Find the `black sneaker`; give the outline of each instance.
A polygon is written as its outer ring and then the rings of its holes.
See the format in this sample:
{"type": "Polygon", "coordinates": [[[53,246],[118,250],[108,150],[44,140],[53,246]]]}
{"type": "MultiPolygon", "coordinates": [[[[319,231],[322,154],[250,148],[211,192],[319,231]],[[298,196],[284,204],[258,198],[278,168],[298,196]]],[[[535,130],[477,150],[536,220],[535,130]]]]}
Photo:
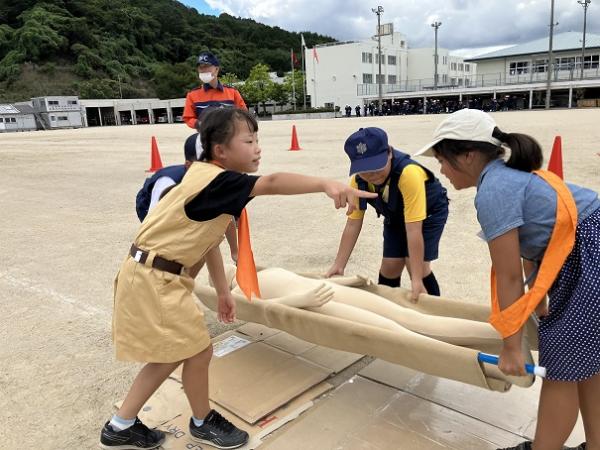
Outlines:
{"type": "Polygon", "coordinates": [[[192,418],[190,420],[190,431],[191,437],[194,441],[211,445],[221,449],[230,449],[237,448],[247,443],[249,437],[248,433],[236,427],[230,422],[222,416],[216,410],[211,410],[204,420],[204,424],[199,427],[195,425],[192,418]]]}
{"type": "Polygon", "coordinates": [[[124,430],[119,431],[115,431],[108,421],[101,432],[100,444],[101,448],[108,449],[117,449],[121,450],[130,449],[153,449],[160,446],[165,441],[165,434],[157,430],[152,430],[145,426],[137,417],[134,425],[124,430]]]}
{"type": "Polygon", "coordinates": [[[525,441],[515,446],[502,449],[498,448],[497,450],[531,450],[532,446],[531,447],[532,443],[531,441],[525,441]]]}

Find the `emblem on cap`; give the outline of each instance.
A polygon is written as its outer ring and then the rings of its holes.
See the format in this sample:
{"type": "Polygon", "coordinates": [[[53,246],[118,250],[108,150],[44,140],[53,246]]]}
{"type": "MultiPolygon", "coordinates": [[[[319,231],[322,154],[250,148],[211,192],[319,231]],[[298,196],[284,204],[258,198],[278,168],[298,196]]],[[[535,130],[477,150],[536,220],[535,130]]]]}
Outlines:
{"type": "Polygon", "coordinates": [[[357,153],[362,155],[362,154],[366,153],[367,149],[367,147],[366,143],[362,142],[360,142],[356,147],[356,149],[357,153]]]}

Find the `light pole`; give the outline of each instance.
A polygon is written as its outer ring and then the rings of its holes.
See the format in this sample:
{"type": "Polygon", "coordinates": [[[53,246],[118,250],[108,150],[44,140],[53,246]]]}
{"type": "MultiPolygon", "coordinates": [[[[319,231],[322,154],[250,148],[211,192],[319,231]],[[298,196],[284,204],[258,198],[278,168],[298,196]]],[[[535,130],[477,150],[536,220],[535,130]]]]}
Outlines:
{"type": "Polygon", "coordinates": [[[550,110],[551,100],[551,83],[553,68],[553,34],[554,26],[559,24],[554,24],[554,0],[551,0],[550,30],[549,31],[549,49],[548,53],[547,76],[547,84],[546,97],[545,108],[550,110]]]}
{"type": "Polygon", "coordinates": [[[578,3],[583,6],[584,10],[583,33],[582,49],[581,64],[581,79],[585,78],[584,77],[584,66],[585,50],[586,28],[586,23],[587,9],[589,5],[591,2],[591,0],[578,0],[578,3]]]}
{"type": "Polygon", "coordinates": [[[382,107],[382,79],[381,66],[382,62],[381,47],[381,27],[380,20],[381,14],[385,11],[381,5],[376,8],[372,8],[372,12],[374,12],[377,16],[377,23],[378,23],[377,27],[378,47],[378,83],[379,101],[378,108],[381,113],[382,107]]]}
{"type": "Polygon", "coordinates": [[[435,37],[434,44],[435,48],[434,55],[434,89],[437,89],[438,81],[438,28],[443,24],[440,22],[436,21],[430,25],[435,29],[435,37]]]}

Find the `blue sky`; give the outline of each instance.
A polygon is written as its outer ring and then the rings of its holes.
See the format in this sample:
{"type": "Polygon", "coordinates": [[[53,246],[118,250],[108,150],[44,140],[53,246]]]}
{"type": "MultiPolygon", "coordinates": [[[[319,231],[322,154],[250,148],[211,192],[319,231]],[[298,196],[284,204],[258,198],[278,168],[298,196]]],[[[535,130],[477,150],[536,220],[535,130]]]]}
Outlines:
{"type": "MultiPolygon", "coordinates": [[[[371,11],[372,6],[383,5],[382,23],[393,22],[395,31],[403,32],[410,47],[433,47],[434,32],[430,25],[434,21],[441,21],[443,25],[439,29],[439,46],[453,50],[459,50],[465,54],[465,49],[500,46],[523,43],[548,36],[551,0],[375,0],[368,2],[362,0],[179,0],[205,14],[218,14],[224,11],[236,17],[251,18],[258,22],[292,31],[311,31],[331,36],[339,40],[366,40],[375,33],[376,17],[371,11]]],[[[582,31],[583,9],[575,0],[555,0],[555,22],[560,22],[554,32],[582,31]]],[[[587,13],[587,32],[600,34],[600,0],[592,0],[587,13]]]]}

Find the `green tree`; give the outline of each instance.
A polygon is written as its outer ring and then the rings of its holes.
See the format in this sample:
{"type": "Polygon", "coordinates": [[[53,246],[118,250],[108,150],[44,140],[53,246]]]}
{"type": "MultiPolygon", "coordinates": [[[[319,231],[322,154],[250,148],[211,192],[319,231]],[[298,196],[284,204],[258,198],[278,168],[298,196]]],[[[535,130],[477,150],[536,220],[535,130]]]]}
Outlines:
{"type": "Polygon", "coordinates": [[[266,116],[266,101],[272,98],[274,82],[269,78],[269,68],[267,65],[259,63],[252,68],[249,75],[241,89],[243,97],[250,103],[263,104],[263,112],[266,116]]]}

